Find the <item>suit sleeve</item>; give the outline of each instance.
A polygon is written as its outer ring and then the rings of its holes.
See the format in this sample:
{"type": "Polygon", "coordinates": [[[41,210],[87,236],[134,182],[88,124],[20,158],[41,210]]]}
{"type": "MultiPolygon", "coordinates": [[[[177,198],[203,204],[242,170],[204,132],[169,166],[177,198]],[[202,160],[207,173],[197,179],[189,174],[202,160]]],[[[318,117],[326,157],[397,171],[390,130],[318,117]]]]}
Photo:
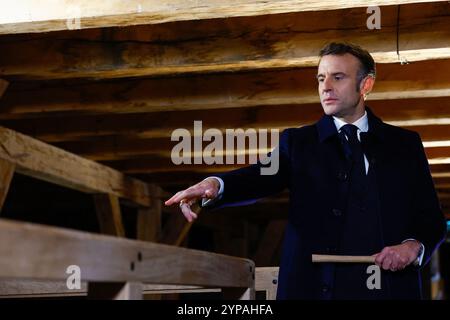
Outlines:
{"type": "Polygon", "coordinates": [[[286,129],[281,133],[279,145],[270,153],[267,156],[270,161],[264,161],[265,165],[260,162],[250,166],[225,173],[216,175],[222,179],[224,183],[224,192],[221,199],[212,206],[215,208],[229,206],[243,205],[255,202],[261,198],[280,192],[288,186],[290,167],[289,163],[290,156],[289,152],[290,144],[290,129],[286,129]]]}
{"type": "Polygon", "coordinates": [[[415,158],[417,162],[417,168],[415,177],[414,192],[413,198],[414,204],[413,208],[415,208],[413,216],[411,229],[412,231],[412,238],[416,239],[424,245],[425,249],[422,266],[426,264],[435,250],[443,240],[446,234],[446,222],[442,212],[433,182],[428,163],[420,136],[416,132],[414,141],[415,153],[415,158]]]}

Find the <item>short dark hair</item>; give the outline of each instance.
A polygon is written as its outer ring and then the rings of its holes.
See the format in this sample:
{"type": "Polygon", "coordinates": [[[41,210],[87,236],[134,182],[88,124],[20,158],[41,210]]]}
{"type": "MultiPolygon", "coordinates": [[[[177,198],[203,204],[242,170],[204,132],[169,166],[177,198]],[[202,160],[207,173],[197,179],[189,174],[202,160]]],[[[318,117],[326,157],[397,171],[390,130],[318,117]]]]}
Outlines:
{"type": "Polygon", "coordinates": [[[376,69],[375,62],[373,58],[367,50],[365,50],[359,46],[354,44],[342,42],[343,43],[335,42],[331,42],[326,45],[321,49],[319,54],[320,58],[327,55],[343,55],[348,53],[356,57],[360,62],[361,66],[358,72],[358,84],[365,76],[369,75],[375,78],[376,74],[376,69]]]}

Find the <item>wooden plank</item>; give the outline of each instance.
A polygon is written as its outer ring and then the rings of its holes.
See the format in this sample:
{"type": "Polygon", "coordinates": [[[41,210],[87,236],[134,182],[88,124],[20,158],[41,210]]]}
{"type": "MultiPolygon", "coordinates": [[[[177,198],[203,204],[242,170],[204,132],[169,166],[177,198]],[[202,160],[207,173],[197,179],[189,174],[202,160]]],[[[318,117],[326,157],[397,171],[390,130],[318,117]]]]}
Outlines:
{"type": "MultiPolygon", "coordinates": [[[[140,113],[164,111],[222,109],[268,105],[285,106],[320,102],[317,92],[316,68],[304,68],[299,70],[268,72],[255,74],[249,73],[210,75],[174,78],[127,80],[115,82],[86,83],[62,87],[47,86],[28,90],[11,87],[9,92],[0,102],[0,119],[24,114],[42,116],[50,112],[87,112],[110,113],[140,113]]],[[[374,91],[368,96],[368,101],[416,98],[445,97],[450,94],[450,58],[441,60],[423,61],[407,65],[393,64],[382,64],[378,66],[377,80],[374,91]]]]}
{"type": "Polygon", "coordinates": [[[82,281],[80,289],[69,289],[66,284],[66,281],[38,281],[32,280],[2,279],[0,282],[0,298],[14,298],[37,297],[71,296],[82,296],[87,294],[87,283],[82,281]]]}
{"type": "Polygon", "coordinates": [[[94,282],[90,282],[88,285],[88,298],[92,299],[96,299],[121,300],[142,300],[143,293],[142,290],[142,283],[132,282],[116,283],[112,282],[108,283],[94,282]]]}
{"type": "MultiPolygon", "coordinates": [[[[36,32],[44,32],[60,30],[133,25],[142,24],[152,24],[175,21],[221,18],[262,15],[304,11],[332,10],[356,7],[367,7],[367,1],[297,1],[289,0],[269,2],[254,0],[234,0],[231,6],[227,1],[190,1],[176,0],[163,2],[154,0],[132,0],[124,2],[117,0],[106,0],[91,2],[79,0],[68,3],[65,1],[57,2],[50,0],[39,1],[39,4],[31,0],[16,1],[15,6],[6,6],[0,14],[0,34],[36,32]]],[[[414,3],[430,1],[392,0],[379,0],[377,6],[414,3]]]]}
{"type": "MultiPolygon", "coordinates": [[[[55,297],[66,297],[87,296],[88,292],[88,284],[82,281],[80,289],[69,289],[67,286],[65,281],[52,281],[18,280],[1,279],[0,284],[0,298],[32,298],[55,297]]],[[[166,285],[142,284],[142,294],[147,295],[178,293],[196,293],[217,292],[221,292],[221,288],[207,288],[200,286],[174,285],[166,285]]],[[[101,283],[95,283],[96,285],[101,283]]]]}
{"type": "MultiPolygon", "coordinates": [[[[374,53],[374,57],[378,63],[394,63],[398,61],[396,43],[397,7],[392,6],[383,8],[382,29],[367,32],[366,20],[368,16],[364,7],[347,10],[338,15],[331,15],[327,12],[319,11],[286,15],[280,15],[277,21],[269,20],[269,24],[266,17],[247,18],[245,30],[253,30],[249,35],[240,30],[234,30],[232,26],[219,22],[207,24],[203,34],[197,34],[194,40],[175,42],[160,38],[155,41],[104,41],[94,41],[87,39],[26,39],[1,44],[2,54],[0,61],[0,68],[5,76],[15,79],[57,79],[90,77],[109,78],[145,76],[158,76],[185,73],[225,72],[245,70],[314,66],[318,60],[317,55],[324,43],[338,40],[364,44],[364,48],[374,53]],[[336,29],[336,25],[341,26],[343,14],[349,19],[341,29],[336,29]],[[311,21],[322,21],[314,26],[311,21]],[[34,52],[45,52],[45,55],[39,55],[34,52]],[[350,31],[347,23],[353,27],[350,31]],[[263,37],[264,45],[260,45],[263,37]]],[[[448,47],[450,32],[447,27],[450,23],[450,16],[442,16],[442,12],[446,10],[447,3],[438,3],[410,5],[403,7],[401,11],[399,49],[403,58],[411,61],[450,58],[448,47]]],[[[179,24],[170,24],[166,27],[172,31],[183,29],[179,24]]],[[[136,27],[133,32],[154,32],[150,29],[136,27]]],[[[191,29],[191,24],[185,23],[186,28],[191,29]]]]}
{"type": "Polygon", "coordinates": [[[5,80],[1,79],[0,80],[0,98],[2,97],[6,90],[9,84],[9,82],[5,80]]]}
{"type": "MultiPolygon", "coordinates": [[[[98,148],[102,149],[102,143],[109,140],[111,144],[115,144],[118,151],[125,149],[130,140],[157,138],[163,138],[167,140],[176,128],[185,128],[192,133],[194,121],[201,119],[204,130],[208,128],[217,128],[221,130],[229,128],[275,128],[296,127],[316,122],[323,113],[322,108],[317,104],[307,104],[301,105],[292,105],[262,106],[247,108],[237,108],[232,112],[226,109],[217,109],[209,112],[199,111],[158,112],[152,113],[69,116],[63,121],[57,121],[51,117],[10,120],[4,120],[2,125],[51,143],[69,141],[65,144],[56,144],[57,146],[78,152],[75,140],[86,140],[95,141],[90,148],[84,147],[87,152],[93,153],[98,148]],[[103,139],[99,136],[116,136],[103,139]]],[[[439,97],[428,98],[370,101],[369,105],[378,116],[389,123],[406,127],[415,130],[414,126],[421,126],[420,130],[424,140],[446,140],[450,131],[450,99],[439,97]]],[[[132,148],[142,150],[152,148],[148,141],[132,148]]]]}
{"type": "Polygon", "coordinates": [[[15,165],[12,163],[3,159],[0,159],[0,211],[2,210],[4,202],[5,202],[9,189],[14,173],[15,169],[15,165]]]}
{"type": "Polygon", "coordinates": [[[9,257],[0,261],[0,277],[18,279],[51,280],[61,280],[66,281],[66,271],[69,265],[77,265],[80,269],[81,280],[89,282],[139,282],[159,284],[190,285],[221,287],[241,287],[245,288],[254,286],[253,275],[254,264],[250,260],[232,257],[194,250],[152,243],[50,227],[2,220],[0,224],[0,255],[9,257]]]}
{"type": "Polygon", "coordinates": [[[279,267],[257,267],[255,274],[255,291],[266,291],[266,300],[275,300],[277,292],[278,282],[279,267]]]}
{"type": "Polygon", "coordinates": [[[49,145],[24,135],[2,127],[0,127],[0,159],[8,161],[16,165],[17,172],[77,190],[84,192],[97,193],[106,193],[125,198],[130,200],[139,205],[148,206],[150,202],[148,191],[148,185],[135,179],[127,177],[120,172],[49,145]]]}
{"type": "Polygon", "coordinates": [[[97,215],[100,227],[100,230],[102,234],[118,236],[119,237],[125,237],[125,231],[122,220],[122,216],[118,197],[108,194],[94,194],[94,201],[97,215]]]}

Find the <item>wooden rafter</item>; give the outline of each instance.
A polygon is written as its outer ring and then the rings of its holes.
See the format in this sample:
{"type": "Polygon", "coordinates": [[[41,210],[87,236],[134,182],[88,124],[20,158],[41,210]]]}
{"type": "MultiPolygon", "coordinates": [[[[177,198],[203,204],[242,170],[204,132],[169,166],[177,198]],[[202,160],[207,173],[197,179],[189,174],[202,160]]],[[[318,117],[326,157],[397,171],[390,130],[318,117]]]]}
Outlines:
{"type": "MultiPolygon", "coordinates": [[[[270,2],[255,0],[234,0],[231,6],[229,2],[223,0],[213,1],[189,1],[177,0],[167,1],[145,0],[132,0],[124,2],[119,0],[105,0],[92,2],[79,0],[75,1],[61,1],[57,2],[49,0],[41,1],[37,3],[32,0],[21,0],[15,2],[15,6],[5,6],[0,13],[0,34],[14,33],[43,32],[60,30],[145,24],[151,24],[175,21],[262,15],[291,12],[329,10],[357,7],[367,7],[367,1],[299,1],[287,0],[270,2]]],[[[377,5],[392,5],[423,2],[429,2],[426,0],[419,1],[405,0],[378,0],[377,5]]]]}
{"type": "MultiPolygon", "coordinates": [[[[154,41],[112,40],[85,38],[72,39],[69,33],[65,38],[27,39],[1,43],[0,69],[4,75],[14,79],[55,79],[93,77],[105,79],[109,78],[145,76],[158,76],[175,74],[236,71],[241,70],[304,67],[317,65],[319,49],[327,42],[339,40],[363,44],[365,48],[371,52],[378,63],[394,63],[399,61],[396,44],[397,7],[391,6],[383,9],[382,29],[378,30],[368,30],[366,26],[366,8],[356,8],[342,12],[349,20],[342,24],[341,15],[331,15],[327,12],[320,11],[283,15],[267,23],[267,17],[246,18],[246,30],[252,30],[251,34],[240,29],[235,31],[232,26],[210,21],[204,25],[204,33],[189,41],[154,41]],[[320,26],[311,22],[321,20],[320,26]],[[37,56],[32,52],[46,52],[37,56]],[[338,24],[343,29],[336,29],[338,24]]],[[[450,58],[448,47],[450,40],[450,16],[441,16],[446,7],[446,3],[406,5],[401,14],[399,48],[402,58],[411,61],[450,58]]],[[[184,25],[188,30],[192,29],[192,20],[180,25],[170,25],[166,27],[170,30],[181,33],[184,25]]],[[[155,32],[147,26],[135,27],[134,33],[150,33],[155,32]]]]}
{"type": "MultiPolygon", "coordinates": [[[[11,90],[0,102],[0,118],[22,114],[44,115],[49,112],[70,112],[131,113],[186,110],[200,110],[247,107],[266,105],[285,105],[315,103],[319,101],[317,91],[316,68],[306,68],[298,70],[260,73],[256,74],[211,75],[195,77],[129,80],[120,82],[92,83],[60,87],[52,87],[29,90],[11,90]]],[[[408,65],[392,64],[379,65],[375,89],[369,96],[369,101],[413,98],[444,97],[450,95],[450,71],[450,59],[417,62],[408,65]]]]}
{"type": "MultiPolygon", "coordinates": [[[[82,115],[66,117],[61,121],[51,117],[28,119],[5,120],[1,122],[7,127],[51,143],[68,141],[68,144],[55,144],[61,147],[71,151],[71,144],[78,140],[92,141],[92,149],[101,148],[102,142],[108,140],[99,136],[117,136],[109,140],[119,146],[127,140],[139,139],[160,138],[168,139],[176,128],[184,128],[192,132],[195,120],[202,120],[203,131],[209,128],[217,128],[223,130],[229,128],[273,128],[296,127],[313,123],[319,119],[323,113],[319,103],[314,104],[279,106],[264,106],[248,108],[237,108],[232,112],[226,109],[218,109],[211,112],[197,111],[160,112],[140,114],[82,115]]],[[[449,138],[450,126],[450,100],[445,97],[434,98],[387,100],[371,101],[367,103],[379,117],[389,123],[419,131],[423,140],[445,140],[449,138]]]]}
{"type": "MultiPolygon", "coordinates": [[[[178,142],[169,140],[171,137],[150,139],[131,139],[129,138],[117,139],[117,137],[104,137],[101,139],[96,139],[81,141],[61,143],[57,144],[61,148],[95,161],[114,161],[145,157],[149,158],[154,157],[170,158],[172,149],[178,142]]],[[[450,126],[439,127],[435,132],[427,126],[412,128],[422,136],[425,148],[430,159],[449,156],[450,138],[450,126]],[[434,135],[443,134],[436,140],[428,140],[434,136],[427,136],[430,131],[434,135]]],[[[235,147],[231,149],[217,150],[215,155],[223,159],[227,156],[240,154],[251,155],[255,157],[261,154],[265,154],[271,150],[270,142],[266,147],[258,149],[248,149],[248,141],[244,149],[235,147]]],[[[202,153],[194,150],[182,154],[190,158],[197,157],[202,157],[202,153]]],[[[204,147],[210,143],[205,141],[204,147]]],[[[226,138],[223,138],[224,148],[226,138]]]]}

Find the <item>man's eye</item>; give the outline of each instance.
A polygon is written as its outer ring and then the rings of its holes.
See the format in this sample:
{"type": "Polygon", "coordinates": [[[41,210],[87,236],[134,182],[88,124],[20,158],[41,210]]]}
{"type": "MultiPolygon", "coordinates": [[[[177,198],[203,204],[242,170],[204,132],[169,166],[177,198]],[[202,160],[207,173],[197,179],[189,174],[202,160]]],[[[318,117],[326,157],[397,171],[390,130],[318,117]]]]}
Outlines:
{"type": "Polygon", "coordinates": [[[318,82],[323,82],[325,80],[322,78],[318,78],[318,82]]]}
{"type": "Polygon", "coordinates": [[[335,76],[335,80],[342,80],[343,78],[343,76],[335,76]]]}

